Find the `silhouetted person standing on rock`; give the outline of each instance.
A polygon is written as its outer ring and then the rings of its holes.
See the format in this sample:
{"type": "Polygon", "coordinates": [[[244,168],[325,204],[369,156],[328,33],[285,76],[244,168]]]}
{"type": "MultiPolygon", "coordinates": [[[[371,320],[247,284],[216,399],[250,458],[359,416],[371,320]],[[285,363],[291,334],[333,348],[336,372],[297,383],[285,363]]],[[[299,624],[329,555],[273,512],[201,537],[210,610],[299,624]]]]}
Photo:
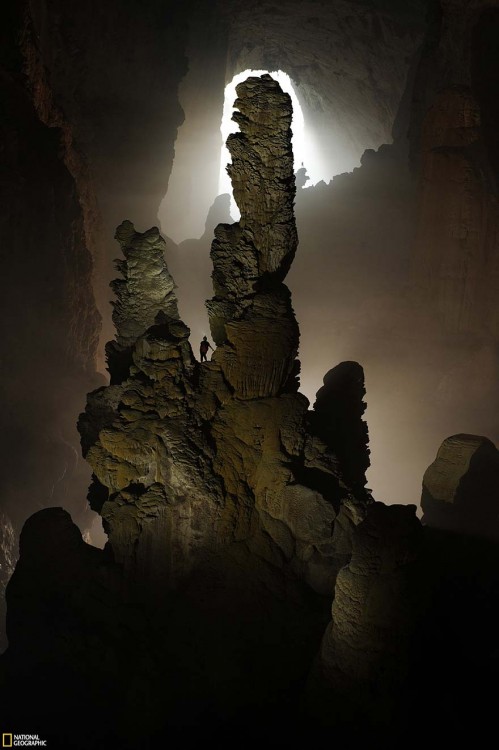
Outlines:
{"type": "Polygon", "coordinates": [[[214,350],[210,343],[208,341],[206,336],[204,336],[203,339],[200,344],[200,356],[201,362],[205,361],[209,361],[207,359],[207,354],[209,349],[210,349],[214,350]]]}

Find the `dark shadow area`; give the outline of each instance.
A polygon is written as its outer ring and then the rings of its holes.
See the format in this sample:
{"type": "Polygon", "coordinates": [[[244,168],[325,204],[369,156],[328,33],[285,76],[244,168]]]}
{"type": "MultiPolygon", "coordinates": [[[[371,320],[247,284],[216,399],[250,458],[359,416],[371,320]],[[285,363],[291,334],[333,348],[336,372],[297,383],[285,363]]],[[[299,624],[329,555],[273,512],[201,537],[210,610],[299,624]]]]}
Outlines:
{"type": "Polygon", "coordinates": [[[495,189],[497,193],[499,182],[499,139],[497,135],[497,124],[499,120],[499,103],[497,95],[499,84],[499,58],[497,52],[497,40],[499,36],[499,10],[490,8],[481,12],[480,16],[473,30],[472,63],[471,73],[472,71],[473,88],[480,106],[484,141],[490,166],[495,179],[495,189]]]}
{"type": "MultiPolygon", "coordinates": [[[[496,634],[499,626],[499,548],[497,543],[471,536],[424,528],[415,538],[398,533],[393,517],[385,533],[394,538],[385,552],[396,565],[393,576],[376,583],[371,596],[385,608],[384,618],[397,623],[397,639],[376,656],[376,673],[370,674],[367,683],[352,683],[304,701],[310,671],[329,616],[330,602],[306,592],[288,602],[284,593],[262,589],[257,570],[245,569],[244,557],[216,557],[185,581],[180,589],[146,606],[139,593],[123,590],[120,570],[108,553],[87,546],[62,509],[46,509],[28,520],[21,537],[21,559],[8,590],[10,648],[0,660],[0,692],[3,720],[12,732],[37,733],[55,748],[152,748],[165,739],[215,740],[223,747],[233,747],[235,731],[242,732],[240,744],[246,746],[265,734],[277,732],[282,741],[337,738],[352,749],[368,739],[371,747],[417,747],[429,736],[455,741],[485,738],[494,727],[495,685],[499,668],[496,634]],[[389,612],[403,588],[404,604],[389,612]],[[87,720],[81,721],[82,704],[87,720]]],[[[358,543],[366,550],[374,541],[368,526],[358,543]]]]}

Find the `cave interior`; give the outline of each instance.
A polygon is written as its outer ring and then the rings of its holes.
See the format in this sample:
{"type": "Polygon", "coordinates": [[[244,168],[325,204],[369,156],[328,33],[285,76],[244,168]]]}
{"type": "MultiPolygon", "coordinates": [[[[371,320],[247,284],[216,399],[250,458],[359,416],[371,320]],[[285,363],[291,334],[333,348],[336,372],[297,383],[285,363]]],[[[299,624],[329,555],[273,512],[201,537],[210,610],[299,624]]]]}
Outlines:
{"type": "Polygon", "coordinates": [[[3,291],[1,387],[3,392],[0,521],[0,732],[37,734],[52,747],[152,748],[177,737],[248,744],[273,731],[285,741],[333,738],[350,747],[419,746],[430,738],[479,742],[494,730],[499,628],[499,333],[499,0],[259,0],[109,1],[17,0],[1,10],[0,38],[2,175],[0,181],[3,291]],[[197,361],[203,335],[212,347],[206,363],[197,361]]]}

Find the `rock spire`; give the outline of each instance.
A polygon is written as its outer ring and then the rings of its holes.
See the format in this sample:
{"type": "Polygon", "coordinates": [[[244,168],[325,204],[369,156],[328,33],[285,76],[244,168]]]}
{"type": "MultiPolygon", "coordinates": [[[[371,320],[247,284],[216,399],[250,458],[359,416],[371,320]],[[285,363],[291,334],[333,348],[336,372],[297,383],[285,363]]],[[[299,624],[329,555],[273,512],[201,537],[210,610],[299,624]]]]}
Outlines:
{"type": "MultiPolygon", "coordinates": [[[[210,363],[196,362],[188,340],[189,331],[179,319],[173,281],[164,262],[164,242],[155,227],[142,234],[127,220],[115,232],[126,260],[116,262],[123,278],[112,283],[116,296],[113,318],[118,332],[107,348],[111,385],[91,394],[79,425],[84,453],[95,474],[89,497],[93,508],[102,514],[113,552],[134,580],[163,593],[193,575],[209,576],[207,560],[223,560],[224,571],[236,564],[265,586],[275,587],[277,570],[297,586],[304,584],[320,594],[331,594],[335,574],[349,552],[351,528],[363,517],[363,508],[369,501],[359,476],[352,482],[350,466],[331,449],[326,436],[312,429],[307,400],[298,391],[298,331],[289,291],[283,282],[298,245],[293,209],[295,189],[291,143],[292,102],[269,75],[248,79],[238,86],[234,117],[241,129],[227,140],[233,163],[228,166],[241,216],[239,223],[218,225],[212,247],[214,297],[207,302],[213,339],[217,346],[210,363]]],[[[363,391],[362,367],[353,363],[361,394],[351,413],[358,433],[363,391]]],[[[359,466],[365,468],[366,429],[350,452],[360,449],[359,466]]],[[[335,413],[333,393],[327,404],[333,419],[335,413]]],[[[342,414],[342,429],[347,431],[348,414],[342,414]]]]}

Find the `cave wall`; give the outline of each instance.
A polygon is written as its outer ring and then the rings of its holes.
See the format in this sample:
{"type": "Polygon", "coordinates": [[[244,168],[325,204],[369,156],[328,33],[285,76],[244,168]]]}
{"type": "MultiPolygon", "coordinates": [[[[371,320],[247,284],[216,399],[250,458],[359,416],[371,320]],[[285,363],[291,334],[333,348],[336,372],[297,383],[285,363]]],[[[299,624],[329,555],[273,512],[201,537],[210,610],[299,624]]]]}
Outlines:
{"type": "Polygon", "coordinates": [[[7,646],[5,627],[6,610],[5,591],[14,569],[18,554],[17,552],[16,535],[10,519],[4,512],[0,510],[0,652],[7,646]]]}
{"type": "MultiPolygon", "coordinates": [[[[31,643],[42,657],[29,700],[39,705],[36,685],[45,686],[47,641],[39,637],[47,627],[57,659],[50,677],[55,685],[74,663],[86,679],[62,704],[76,712],[99,675],[95,704],[106,700],[106,666],[121,687],[109,702],[116,721],[124,706],[137,707],[145,726],[151,714],[161,724],[165,705],[189,727],[193,705],[202,726],[204,695],[188,684],[177,696],[178,679],[194,673],[217,694],[221,716],[242,664],[261,709],[275,686],[290,685],[294,707],[324,619],[323,558],[335,568],[353,557],[338,579],[334,605],[321,656],[332,689],[346,680],[355,720],[367,705],[374,726],[391,727],[394,685],[405,684],[412,700],[426,688],[425,715],[437,718],[444,694],[443,724],[456,734],[492,702],[483,689],[468,703],[469,686],[497,676],[495,603],[497,554],[495,547],[420,531],[413,509],[376,506],[362,525],[363,504],[346,497],[356,485],[364,492],[364,477],[349,486],[324,441],[329,429],[307,441],[302,430],[314,423],[296,389],[297,330],[282,276],[289,264],[279,240],[266,246],[266,227],[243,218],[242,225],[218,227],[213,248],[216,287],[210,310],[213,335],[221,353],[201,372],[193,360],[184,328],[169,301],[166,318],[147,317],[143,328],[123,338],[112,385],[91,395],[85,446],[97,475],[91,502],[106,516],[116,554],[145,597],[167,581],[178,587],[159,619],[145,624],[126,595],[123,607],[121,573],[105,554],[85,546],[66,515],[57,508],[37,515],[26,524],[22,559],[11,587],[12,627],[19,639],[0,669],[0,689],[5,690],[5,663],[13,677],[20,662],[27,668],[13,680],[17,701],[32,663],[31,643]],[[417,579],[431,595],[432,606],[422,625],[397,604],[412,584],[413,561],[417,563],[417,579]],[[413,634],[421,643],[411,655],[427,654],[415,682],[407,681],[403,657],[413,634]],[[343,494],[328,507],[316,485],[317,469],[343,494]],[[274,322],[284,335],[264,346],[253,333],[274,322]],[[232,548],[218,566],[206,555],[206,547],[221,541],[232,548]],[[267,676],[278,646],[282,671],[267,676]],[[379,662],[383,665],[383,696],[375,695],[379,662]],[[188,577],[200,548],[200,577],[188,577]],[[192,458],[199,453],[204,461],[192,476],[192,458]],[[240,622],[249,649],[241,655],[240,622]],[[472,706],[471,719],[454,722],[472,706]],[[417,561],[409,538],[417,535],[417,561]],[[157,639],[167,647],[158,660],[157,639]],[[266,251],[251,246],[256,235],[266,251]],[[218,652],[205,647],[212,643],[224,644],[218,652]],[[84,592],[74,588],[73,570],[84,592]],[[79,634],[68,644],[67,629],[79,634]],[[273,483],[286,486],[281,495],[273,483]],[[428,673],[438,678],[428,686],[428,673]]],[[[434,94],[420,91],[421,77],[416,76],[415,109],[427,147],[409,172],[407,143],[366,152],[359,170],[299,196],[297,210],[320,199],[315,220],[312,204],[303,213],[303,249],[313,251],[321,240],[323,257],[304,254],[300,277],[315,295],[315,327],[324,329],[319,339],[333,362],[338,361],[337,341],[351,330],[381,381],[392,364],[389,394],[392,409],[400,403],[404,375],[430,371],[436,373],[402,396],[416,395],[414,424],[444,398],[448,406],[461,401],[465,381],[467,402],[457,416],[477,415],[477,404],[493,412],[482,381],[473,385],[475,325],[473,315],[442,316],[442,296],[454,312],[455,281],[435,284],[435,309],[424,307],[410,291],[418,266],[421,218],[432,201],[442,209],[427,238],[434,248],[428,263],[440,263],[440,243],[447,263],[462,252],[474,267],[472,304],[479,291],[476,257],[490,257],[482,242],[454,244],[455,206],[472,197],[468,216],[481,211],[488,227],[495,224],[486,207],[495,162],[490,123],[480,131],[482,111],[492,118],[488,87],[474,81],[480,112],[456,72],[465,58],[453,35],[441,48],[450,87],[434,94]],[[412,234],[417,238],[411,262],[412,234]],[[334,300],[334,314],[325,311],[334,300]]],[[[45,278],[47,254],[32,265],[37,283],[30,280],[21,251],[11,258],[13,281],[26,278],[33,295],[40,294],[40,278],[56,309],[52,317],[24,313],[14,293],[7,296],[18,326],[5,334],[23,366],[15,377],[29,389],[34,366],[43,373],[40,353],[22,355],[15,341],[43,341],[46,371],[69,360],[67,372],[92,379],[97,316],[91,302],[86,219],[77,180],[60,154],[66,125],[43,122],[9,52],[2,77],[13,122],[4,121],[11,168],[4,196],[28,207],[35,220],[21,235],[23,251],[32,246],[35,226],[57,272],[45,278]],[[67,293],[75,285],[70,270],[83,267],[88,315],[76,317],[67,293]],[[45,335],[54,328],[55,344],[45,335]]],[[[127,222],[118,234],[128,260],[153,248],[160,269],[165,246],[155,229],[142,236],[127,222]]],[[[448,24],[472,37],[468,6],[448,3],[443,10],[460,17],[448,24]]],[[[363,413],[363,384],[356,375],[356,420],[363,413]]],[[[483,360],[492,393],[495,388],[493,357],[483,360]]],[[[49,691],[41,700],[40,720],[49,716],[49,691]]],[[[445,41],[446,23],[431,32],[445,41]]],[[[368,459],[364,444],[358,464],[364,470],[368,459]]],[[[251,208],[266,214],[258,196],[251,208]]],[[[240,197],[249,198],[235,175],[240,197]]],[[[416,585],[416,602],[426,602],[416,585]]],[[[339,411],[325,407],[325,419],[339,411]]],[[[280,695],[275,705],[290,705],[280,695]]]]}
{"type": "Polygon", "coordinates": [[[426,2],[414,2],[398,8],[388,3],[340,2],[330,3],[285,1],[278,11],[274,3],[262,1],[248,5],[234,0],[221,0],[208,7],[194,6],[190,21],[188,50],[189,70],[181,86],[180,96],[187,118],[179,130],[171,184],[160,210],[161,230],[176,241],[200,237],[207,212],[217,193],[220,126],[223,108],[223,86],[244,70],[282,70],[290,76],[303,112],[308,141],[313,145],[313,181],[332,179],[333,175],[355,168],[365,148],[375,148],[392,141],[392,130],[412,67],[426,30],[426,2]]]}
{"type": "Polygon", "coordinates": [[[498,329],[495,293],[498,278],[497,253],[499,210],[495,172],[496,134],[490,124],[495,112],[497,69],[495,58],[494,30],[497,26],[497,4],[493,2],[456,3],[443,2],[440,19],[435,20],[440,32],[424,56],[435,61],[428,79],[417,84],[426,91],[426,107],[423,113],[416,112],[421,122],[421,132],[412,134],[414,150],[420,154],[418,167],[420,196],[417,234],[413,251],[413,279],[420,304],[428,308],[438,324],[450,335],[464,335],[484,342],[497,341],[498,329]]]}
{"type": "MultiPolygon", "coordinates": [[[[23,16],[12,13],[9,42],[2,46],[3,57],[2,74],[3,95],[2,140],[4,144],[4,169],[2,173],[2,262],[5,284],[3,296],[2,337],[8,354],[2,365],[2,388],[7,408],[2,412],[4,445],[10,471],[3,474],[2,501],[16,528],[23,521],[29,508],[59,496],[58,482],[66,483],[79,459],[74,454],[74,410],[78,408],[78,393],[95,382],[95,357],[100,321],[92,293],[92,260],[86,244],[84,222],[75,181],[61,158],[61,129],[49,127],[39,119],[24,72],[24,58],[15,43],[17,35],[23,32],[23,16]]],[[[85,516],[85,503],[80,497],[73,508],[79,520],[85,516]]]]}
{"type": "MultiPolygon", "coordinates": [[[[184,16],[162,2],[144,9],[137,2],[117,3],[114,9],[96,3],[78,7],[64,3],[20,2],[10,11],[3,26],[3,82],[5,89],[4,141],[7,145],[6,173],[2,183],[5,193],[4,248],[9,250],[4,269],[10,282],[4,296],[6,336],[14,363],[7,386],[13,393],[21,382],[24,389],[37,371],[39,385],[49,380],[50,399],[37,397],[39,409],[59,410],[69,397],[55,386],[62,364],[75,377],[86,377],[83,391],[87,391],[98,358],[102,368],[103,352],[97,349],[100,321],[92,296],[103,307],[105,322],[110,319],[108,283],[111,275],[112,237],[118,217],[130,210],[139,222],[154,223],[159,203],[165,191],[173,158],[173,144],[182,113],[176,97],[177,86],[186,69],[184,16]],[[24,300],[19,297],[18,283],[28,283],[24,300]],[[134,34],[127,33],[132,23],[134,34]]],[[[68,386],[76,400],[83,388],[68,386]]],[[[26,425],[27,435],[38,432],[26,425]]]]}
{"type": "Polygon", "coordinates": [[[96,263],[95,294],[103,322],[99,351],[99,367],[103,372],[103,347],[112,334],[108,286],[112,277],[113,239],[114,229],[124,215],[133,215],[136,221],[145,227],[157,222],[158,207],[166,191],[173,161],[175,137],[184,116],[177,97],[178,84],[188,69],[185,51],[190,3],[155,2],[145,5],[136,0],[108,3],[91,2],[80,5],[43,1],[29,3],[27,70],[41,118],[50,124],[56,117],[66,122],[66,161],[77,182],[89,233],[88,240],[96,263]],[[50,103],[40,89],[42,79],[50,86],[50,103]]]}
{"type": "MultiPolygon", "coordinates": [[[[83,527],[89,525],[90,517],[84,497],[84,487],[88,480],[88,470],[80,459],[74,421],[79,409],[81,396],[90,385],[96,385],[95,360],[100,322],[92,291],[92,260],[86,244],[84,222],[75,181],[60,157],[62,132],[40,121],[24,74],[24,58],[17,44],[25,26],[21,7],[11,9],[9,23],[3,26],[2,63],[2,118],[3,168],[0,186],[2,201],[1,217],[3,289],[2,340],[5,348],[0,379],[4,407],[1,420],[2,449],[6,470],[1,475],[1,507],[17,534],[27,514],[51,502],[66,504],[83,527]]],[[[0,640],[5,646],[3,621],[0,640]]]]}
{"type": "Polygon", "coordinates": [[[229,36],[226,77],[228,82],[237,73],[248,68],[274,70],[280,69],[291,77],[304,112],[309,134],[324,166],[324,174],[329,176],[353,169],[365,149],[391,142],[392,128],[406,84],[406,80],[412,59],[422,42],[425,30],[426,2],[404,3],[402,7],[382,2],[369,3],[341,1],[332,3],[284,1],[278,10],[270,0],[259,0],[250,6],[240,0],[224,0],[220,5],[222,15],[229,25],[229,36]]]}
{"type": "MultiPolygon", "coordinates": [[[[175,145],[175,157],[167,191],[160,206],[158,215],[162,233],[178,242],[190,238],[201,237],[210,206],[218,192],[218,188],[222,139],[220,128],[224,99],[227,50],[228,19],[221,19],[217,4],[201,2],[194,4],[190,14],[186,53],[188,60],[188,69],[179,86],[179,100],[186,117],[179,128],[175,145]]],[[[205,299],[205,294],[199,297],[200,302],[205,299]]]]}
{"type": "Polygon", "coordinates": [[[179,318],[173,280],[163,258],[166,244],[156,226],[141,234],[126,220],[115,231],[124,257],[115,263],[121,277],[114,281],[116,338],[106,346],[111,384],[91,392],[79,423],[83,452],[94,473],[89,500],[102,517],[110,540],[103,552],[86,545],[66,511],[51,507],[34,514],[25,524],[20,539],[20,558],[7,590],[9,648],[0,662],[0,698],[10,717],[20,720],[19,696],[26,674],[32,675],[25,699],[38,728],[49,732],[52,716],[44,709],[53,701],[65,711],[56,732],[64,738],[80,707],[83,693],[93,714],[107,717],[106,733],[145,732],[147,739],[157,731],[193,727],[195,732],[240,725],[251,705],[260,722],[275,724],[274,705],[280,713],[298,705],[300,690],[323,631],[336,573],[349,558],[353,532],[372,500],[365,488],[368,432],[363,417],[365,391],[361,366],[351,362],[327,374],[312,414],[298,388],[298,326],[284,281],[296,251],[290,98],[269,75],[239,84],[236,118],[242,129],[227,141],[233,160],[230,172],[242,221],[217,226],[211,248],[214,294],[207,304],[215,350],[210,362],[197,362],[188,341],[189,331],[179,318]],[[339,429],[329,429],[333,415],[339,415],[339,429]]]}
{"type": "Polygon", "coordinates": [[[323,363],[328,356],[363,362],[370,398],[367,415],[371,430],[372,465],[370,476],[377,497],[389,502],[418,502],[422,474],[445,435],[466,431],[499,439],[496,411],[498,403],[495,385],[499,371],[496,324],[497,204],[494,147],[495,68],[492,38],[496,20],[495,3],[445,3],[430,8],[426,38],[414,62],[394,125],[394,143],[364,154],[360,168],[329,183],[298,191],[296,212],[301,246],[289,279],[302,327],[302,381],[307,395],[315,392],[323,363]]]}
{"type": "MultiPolygon", "coordinates": [[[[20,2],[2,10],[2,42],[1,59],[3,168],[1,181],[2,205],[0,224],[4,286],[1,336],[8,356],[2,358],[1,387],[5,407],[2,412],[2,450],[8,471],[3,473],[1,485],[2,507],[17,533],[28,514],[51,503],[67,507],[83,530],[94,522],[85,498],[90,474],[82,459],[75,424],[88,390],[103,382],[103,353],[98,341],[102,328],[96,300],[106,321],[110,320],[108,282],[114,249],[109,250],[118,215],[133,208],[138,221],[155,223],[157,208],[166,189],[173,158],[173,143],[182,114],[177,98],[177,86],[185,70],[183,16],[163,2],[143,8],[139,3],[87,4],[20,2]]],[[[3,624],[1,646],[5,645],[3,624]]]]}

